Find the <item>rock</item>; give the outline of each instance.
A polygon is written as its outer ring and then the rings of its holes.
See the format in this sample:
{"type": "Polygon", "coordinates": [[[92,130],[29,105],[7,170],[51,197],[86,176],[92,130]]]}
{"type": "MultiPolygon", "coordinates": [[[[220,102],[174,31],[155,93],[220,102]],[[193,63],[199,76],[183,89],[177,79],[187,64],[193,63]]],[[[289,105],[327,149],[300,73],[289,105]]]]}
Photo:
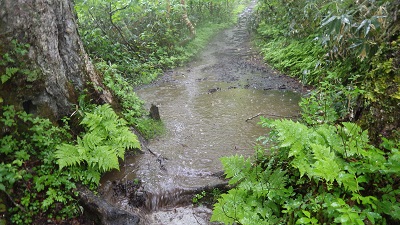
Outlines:
{"type": "Polygon", "coordinates": [[[160,118],[159,109],[156,105],[152,104],[150,110],[150,117],[155,120],[161,120],[160,118]]]}
{"type": "Polygon", "coordinates": [[[208,94],[212,94],[213,93],[221,90],[221,88],[217,87],[218,88],[213,88],[208,90],[208,94]]]}

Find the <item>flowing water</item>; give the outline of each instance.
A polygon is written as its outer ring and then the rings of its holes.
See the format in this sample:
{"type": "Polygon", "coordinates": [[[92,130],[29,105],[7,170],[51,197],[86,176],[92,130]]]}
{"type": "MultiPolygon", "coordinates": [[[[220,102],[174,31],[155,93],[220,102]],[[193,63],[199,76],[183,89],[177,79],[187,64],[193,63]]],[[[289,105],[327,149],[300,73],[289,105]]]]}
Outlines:
{"type": "MultiPolygon", "coordinates": [[[[252,156],[256,138],[267,133],[266,129],[257,125],[260,114],[270,117],[293,117],[298,115],[298,103],[302,89],[299,83],[268,68],[251,48],[245,21],[255,3],[243,13],[237,26],[221,32],[195,60],[186,66],[168,72],[159,80],[153,84],[140,89],[136,92],[148,105],[153,104],[159,107],[161,118],[166,128],[166,134],[150,141],[142,154],[126,157],[122,171],[107,174],[102,180],[104,192],[108,192],[113,182],[127,183],[141,180],[140,195],[144,195],[142,208],[146,209],[146,224],[210,224],[208,221],[211,210],[205,207],[195,207],[190,205],[192,195],[185,194],[205,186],[224,183],[216,174],[223,170],[220,158],[226,156],[239,155],[252,156]]],[[[109,194],[105,197],[111,202],[127,210],[132,210],[128,194],[117,196],[109,194]]]]}

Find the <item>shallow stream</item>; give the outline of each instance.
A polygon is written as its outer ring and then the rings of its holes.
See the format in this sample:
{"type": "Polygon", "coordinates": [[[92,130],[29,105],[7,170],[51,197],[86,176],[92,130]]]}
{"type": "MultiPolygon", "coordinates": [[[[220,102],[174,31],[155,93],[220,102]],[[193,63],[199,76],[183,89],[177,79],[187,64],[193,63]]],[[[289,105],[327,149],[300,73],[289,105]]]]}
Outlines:
{"type": "MultiPolygon", "coordinates": [[[[104,193],[109,193],[113,182],[123,183],[141,181],[140,194],[144,193],[143,224],[212,224],[208,222],[211,210],[205,207],[191,205],[191,196],[184,196],[187,191],[224,182],[216,174],[223,170],[219,158],[237,154],[251,157],[257,137],[266,134],[266,129],[257,125],[260,114],[270,117],[296,117],[299,112],[298,102],[303,88],[297,81],[279,74],[265,65],[261,59],[249,44],[249,34],[246,28],[246,19],[249,15],[254,3],[241,16],[239,23],[235,27],[225,30],[215,37],[204,51],[192,62],[186,66],[166,72],[164,76],[154,83],[137,90],[137,94],[147,103],[149,109],[151,103],[159,107],[161,118],[166,128],[166,134],[148,142],[143,154],[130,156],[125,159],[124,166],[120,171],[107,174],[102,180],[104,193]]],[[[108,201],[130,211],[134,211],[127,193],[124,195],[104,194],[108,201]]]]}

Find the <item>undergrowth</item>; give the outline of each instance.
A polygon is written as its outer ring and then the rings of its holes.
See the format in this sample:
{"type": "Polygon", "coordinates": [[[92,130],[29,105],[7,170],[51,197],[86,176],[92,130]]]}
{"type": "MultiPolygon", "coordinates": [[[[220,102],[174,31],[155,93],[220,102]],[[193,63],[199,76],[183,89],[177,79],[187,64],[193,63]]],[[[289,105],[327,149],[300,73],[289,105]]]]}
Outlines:
{"type": "Polygon", "coordinates": [[[253,159],[236,156],[222,158],[226,176],[230,179],[229,183],[236,187],[223,195],[214,206],[212,221],[220,221],[226,224],[347,224],[394,224],[400,220],[400,204],[398,200],[400,193],[399,185],[400,177],[400,143],[385,139],[379,149],[369,143],[368,133],[353,123],[345,122],[335,126],[326,124],[310,127],[300,123],[289,120],[270,120],[263,118],[261,124],[271,129],[270,136],[260,138],[263,144],[256,147],[256,153],[253,159]]]}
{"type": "Polygon", "coordinates": [[[119,169],[119,158],[124,158],[125,149],[140,148],[137,138],[126,125],[128,124],[116,115],[109,105],[96,106],[91,110],[85,112],[81,123],[85,129],[85,133],[79,135],[75,144],[68,123],[68,119],[63,119],[62,126],[57,126],[51,123],[48,119],[38,118],[24,112],[16,111],[13,106],[4,106],[2,110],[3,114],[0,118],[0,123],[5,134],[0,140],[0,155],[3,159],[0,165],[0,189],[6,196],[9,218],[13,224],[29,224],[58,223],[75,217],[81,214],[82,210],[77,200],[76,183],[82,183],[94,189],[98,186],[101,174],[112,169],[119,169]]]}
{"type": "Polygon", "coordinates": [[[259,2],[255,18],[259,45],[264,57],[270,65],[303,82],[314,87],[301,101],[302,116],[299,121],[262,119],[261,124],[269,129],[269,136],[259,138],[260,144],[255,147],[255,155],[252,159],[241,156],[225,157],[221,159],[229,182],[234,188],[221,196],[215,205],[212,220],[230,224],[391,224],[400,224],[400,179],[399,126],[400,107],[399,100],[400,87],[399,72],[399,27],[396,21],[399,4],[391,1],[363,1],[356,4],[352,0],[316,1],[299,0],[295,1],[263,0],[259,2]]]}

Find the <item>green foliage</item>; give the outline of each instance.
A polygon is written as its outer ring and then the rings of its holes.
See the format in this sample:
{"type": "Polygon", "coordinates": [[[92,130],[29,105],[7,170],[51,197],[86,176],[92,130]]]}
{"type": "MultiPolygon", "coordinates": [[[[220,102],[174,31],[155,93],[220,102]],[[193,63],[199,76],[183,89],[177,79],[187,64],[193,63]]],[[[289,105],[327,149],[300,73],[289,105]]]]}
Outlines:
{"type": "Polygon", "coordinates": [[[375,144],[379,144],[381,135],[392,138],[398,138],[400,123],[395,118],[399,117],[400,107],[398,103],[400,94],[399,63],[399,44],[400,28],[396,20],[399,5],[392,1],[363,1],[356,4],[351,0],[339,1],[309,0],[289,1],[267,0],[259,1],[256,16],[258,22],[259,45],[266,60],[276,68],[298,78],[305,84],[313,85],[316,89],[301,103],[303,110],[303,117],[308,124],[318,124],[322,122],[334,123],[338,119],[342,121],[359,121],[363,128],[369,130],[371,139],[375,144]]]}
{"type": "MultiPolygon", "coordinates": [[[[179,0],[171,0],[166,2],[152,1],[138,1],[134,2],[126,0],[117,1],[100,0],[96,1],[77,1],[75,5],[79,20],[81,34],[85,47],[95,60],[104,61],[113,65],[114,69],[131,83],[136,85],[150,82],[160,74],[163,69],[174,67],[187,60],[193,53],[193,48],[185,46],[190,33],[186,23],[182,21],[184,7],[179,0]]],[[[214,0],[209,2],[199,1],[186,1],[186,10],[189,20],[199,29],[231,22],[232,18],[231,14],[235,1],[224,1],[214,0]]]]}
{"type": "Polygon", "coordinates": [[[343,123],[337,126],[325,124],[312,127],[308,127],[300,123],[289,120],[269,120],[262,118],[262,125],[272,129],[269,137],[261,139],[268,141],[269,149],[260,146],[256,146],[256,157],[252,159],[246,159],[242,156],[234,156],[221,159],[231,184],[236,186],[226,194],[223,194],[215,205],[212,220],[230,224],[234,223],[245,224],[361,224],[365,222],[373,224],[392,224],[400,221],[400,203],[396,200],[400,195],[400,190],[398,185],[400,170],[399,151],[400,143],[385,139],[380,149],[370,145],[367,133],[354,123],[343,123]]]}
{"type": "Polygon", "coordinates": [[[102,72],[104,77],[103,81],[106,86],[111,90],[112,90],[114,95],[121,101],[121,105],[123,110],[122,113],[127,121],[134,124],[136,118],[143,116],[145,112],[143,108],[143,101],[139,99],[139,98],[134,91],[132,86],[119,72],[116,65],[108,65],[103,61],[96,63],[96,68],[102,72]]]}
{"type": "Polygon", "coordinates": [[[86,133],[77,138],[77,145],[68,144],[72,138],[67,118],[62,120],[64,126],[55,126],[47,119],[36,118],[29,114],[15,111],[14,106],[4,106],[0,120],[1,126],[5,132],[4,136],[0,139],[0,155],[3,159],[0,165],[0,191],[4,192],[12,204],[8,211],[10,220],[14,224],[36,224],[38,219],[48,218],[48,222],[55,223],[80,215],[81,211],[79,204],[76,200],[75,183],[80,182],[95,188],[99,183],[101,172],[119,168],[119,159],[124,157],[125,150],[131,148],[140,148],[137,138],[126,125],[125,121],[117,116],[108,104],[94,108],[90,113],[91,106],[84,108],[86,111],[81,123],[86,129],[86,133]],[[56,169],[58,165],[61,169],[56,169]]]}
{"type": "Polygon", "coordinates": [[[10,44],[10,50],[2,54],[0,57],[0,76],[1,84],[3,84],[10,80],[13,77],[19,74],[23,74],[28,82],[36,81],[34,80],[38,79],[39,71],[30,69],[26,62],[27,55],[30,45],[28,44],[23,44],[13,39],[10,44]]]}
{"type": "Polygon", "coordinates": [[[204,191],[201,192],[197,194],[196,193],[192,200],[193,203],[196,204],[204,197],[206,196],[206,192],[204,191]]]}
{"type": "Polygon", "coordinates": [[[326,7],[335,9],[335,11],[330,11],[326,12],[326,16],[321,22],[321,26],[324,35],[323,42],[325,44],[331,48],[330,54],[335,57],[345,57],[348,53],[353,53],[362,60],[374,54],[379,42],[382,42],[383,38],[382,34],[387,28],[388,22],[387,18],[388,14],[387,10],[388,2],[382,1],[373,2],[367,1],[363,2],[360,4],[353,4],[349,0],[344,3],[334,5],[330,3],[326,7]]]}
{"type": "Polygon", "coordinates": [[[310,92],[307,96],[303,97],[299,103],[302,109],[302,119],[306,124],[313,125],[326,123],[329,124],[333,124],[339,120],[345,120],[354,121],[356,116],[356,107],[360,97],[365,91],[358,89],[358,87],[350,84],[346,87],[330,78],[326,81],[321,82],[319,88],[310,92]]]}
{"type": "Polygon", "coordinates": [[[67,218],[75,216],[80,212],[77,204],[73,197],[73,190],[76,186],[67,172],[54,170],[55,167],[54,148],[60,143],[71,139],[67,120],[62,121],[66,124],[62,127],[56,127],[47,119],[36,118],[31,115],[24,112],[16,112],[13,106],[3,106],[0,122],[1,126],[6,132],[0,140],[0,155],[3,159],[0,165],[0,190],[5,193],[13,204],[7,211],[11,214],[10,219],[13,224],[32,224],[38,216],[48,216],[50,220],[55,220],[55,217],[62,218],[67,218]]]}
{"type": "Polygon", "coordinates": [[[86,183],[99,183],[100,173],[115,169],[119,169],[119,158],[124,159],[124,154],[126,149],[141,148],[137,138],[129,129],[126,125],[126,121],[118,117],[108,104],[96,107],[92,113],[86,113],[84,118],[81,123],[86,128],[86,132],[82,137],[78,137],[76,145],[67,144],[65,143],[57,146],[57,150],[54,154],[61,171],[64,167],[79,168],[85,173],[78,179],[86,183]]]}
{"type": "MultiPolygon", "coordinates": [[[[321,57],[324,53],[324,49],[314,41],[311,38],[303,40],[292,40],[280,37],[277,36],[274,41],[266,43],[259,43],[259,45],[262,49],[262,53],[264,54],[264,59],[273,64],[273,66],[281,71],[288,72],[290,75],[298,77],[305,84],[311,84],[320,81],[323,77],[320,76],[321,70],[325,63],[321,60],[321,57]]],[[[268,24],[261,24],[258,30],[262,36],[276,36],[273,32],[276,32],[268,24]]]]}

